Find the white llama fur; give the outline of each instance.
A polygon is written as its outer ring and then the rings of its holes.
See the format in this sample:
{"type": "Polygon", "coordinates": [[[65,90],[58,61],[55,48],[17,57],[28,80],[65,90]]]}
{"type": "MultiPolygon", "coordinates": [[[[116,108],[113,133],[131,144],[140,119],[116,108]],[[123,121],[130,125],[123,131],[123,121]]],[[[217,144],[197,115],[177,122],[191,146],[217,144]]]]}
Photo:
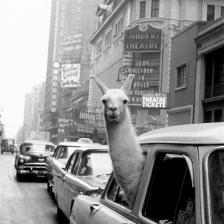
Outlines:
{"type": "Polygon", "coordinates": [[[121,89],[108,89],[103,82],[96,77],[92,76],[103,94],[102,99],[104,106],[104,115],[107,134],[110,155],[112,162],[115,177],[119,185],[123,188],[125,194],[130,204],[135,199],[144,163],[144,157],[142,153],[142,150],[137,140],[133,125],[132,125],[129,111],[127,107],[128,97],[126,94],[130,88],[133,79],[135,75],[130,74],[121,89]]]}

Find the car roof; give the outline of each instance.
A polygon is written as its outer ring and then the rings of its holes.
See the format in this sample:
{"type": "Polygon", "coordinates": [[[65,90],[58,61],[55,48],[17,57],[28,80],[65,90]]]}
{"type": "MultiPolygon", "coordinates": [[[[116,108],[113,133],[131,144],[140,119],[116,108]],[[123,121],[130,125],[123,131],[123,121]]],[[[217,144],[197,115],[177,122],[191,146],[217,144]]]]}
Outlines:
{"type": "Polygon", "coordinates": [[[151,131],[145,133],[139,136],[138,135],[138,139],[141,144],[152,143],[172,143],[177,144],[210,145],[217,145],[224,144],[224,122],[217,122],[215,123],[209,123],[191,124],[172,126],[151,131]]]}
{"type": "Polygon", "coordinates": [[[96,147],[100,146],[104,146],[98,143],[87,143],[73,142],[61,142],[57,145],[60,146],[77,146],[75,147],[79,146],[77,147],[86,146],[95,146],[93,147],[98,146],[96,147]]]}
{"type": "Polygon", "coordinates": [[[55,146],[54,145],[52,142],[44,141],[31,140],[27,140],[21,143],[22,144],[31,144],[29,143],[34,144],[43,144],[55,146]]]}
{"type": "Polygon", "coordinates": [[[87,151],[109,151],[109,146],[107,145],[93,144],[91,145],[87,144],[89,145],[84,145],[78,148],[74,151],[80,150],[78,151],[84,151],[82,152],[87,151]]]}

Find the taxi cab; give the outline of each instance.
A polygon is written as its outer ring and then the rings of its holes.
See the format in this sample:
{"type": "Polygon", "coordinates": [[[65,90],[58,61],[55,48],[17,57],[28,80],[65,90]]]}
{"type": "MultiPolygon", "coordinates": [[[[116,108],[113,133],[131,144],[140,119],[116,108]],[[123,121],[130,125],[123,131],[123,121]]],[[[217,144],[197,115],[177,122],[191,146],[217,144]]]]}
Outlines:
{"type": "Polygon", "coordinates": [[[69,159],[64,169],[58,167],[59,172],[55,173],[53,169],[54,189],[56,190],[55,195],[57,206],[57,216],[59,220],[63,219],[63,215],[69,220],[71,210],[75,197],[80,194],[85,194],[87,193],[93,197],[99,196],[102,192],[109,178],[112,171],[112,166],[109,154],[108,146],[104,146],[99,144],[88,145],[82,146],[76,149],[69,158],[69,159]]]}
{"type": "Polygon", "coordinates": [[[196,124],[182,125],[158,129],[141,135],[138,138],[145,156],[145,163],[140,182],[136,198],[132,205],[128,204],[122,189],[121,189],[112,175],[109,180],[101,197],[97,198],[81,195],[75,199],[70,217],[70,224],[118,224],[125,223],[132,224],[136,223],[141,224],[217,224],[224,223],[224,123],[206,123],[202,124],[196,124]]]}
{"type": "Polygon", "coordinates": [[[57,174],[58,170],[58,169],[65,168],[65,166],[71,154],[76,150],[82,146],[86,145],[90,145],[95,144],[91,139],[87,138],[82,138],[75,142],[60,142],[56,147],[54,151],[53,155],[49,156],[46,161],[47,171],[47,189],[49,193],[55,193],[53,175],[53,169],[57,174]]]}

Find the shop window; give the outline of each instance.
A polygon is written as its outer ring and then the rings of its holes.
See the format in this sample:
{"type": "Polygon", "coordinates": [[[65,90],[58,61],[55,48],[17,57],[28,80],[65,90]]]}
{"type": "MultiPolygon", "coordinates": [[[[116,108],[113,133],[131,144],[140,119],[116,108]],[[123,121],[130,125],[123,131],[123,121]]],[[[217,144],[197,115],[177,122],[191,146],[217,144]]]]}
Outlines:
{"type": "Polygon", "coordinates": [[[215,17],[215,6],[213,5],[207,5],[207,21],[214,21],[215,17]]]}
{"type": "Polygon", "coordinates": [[[192,162],[190,158],[184,155],[180,155],[168,153],[159,153],[156,157],[153,170],[152,177],[151,177],[144,204],[142,213],[144,217],[156,223],[159,223],[163,220],[168,220],[172,223],[195,223],[195,192],[193,176],[193,166],[192,162]]]}
{"type": "Polygon", "coordinates": [[[141,1],[140,4],[140,16],[138,17],[142,18],[145,18],[146,14],[146,1],[141,1]]]}
{"type": "Polygon", "coordinates": [[[204,123],[208,123],[212,122],[212,111],[205,111],[204,114],[204,123]]]}
{"type": "Polygon", "coordinates": [[[216,109],[214,112],[214,122],[221,122],[222,120],[222,109],[216,109]]]}
{"type": "Polygon", "coordinates": [[[186,65],[183,65],[177,68],[177,77],[176,88],[183,88],[187,86],[187,72],[186,65]]]}
{"type": "Polygon", "coordinates": [[[159,5],[160,1],[158,0],[152,0],[151,11],[151,17],[159,17],[159,5]]]}

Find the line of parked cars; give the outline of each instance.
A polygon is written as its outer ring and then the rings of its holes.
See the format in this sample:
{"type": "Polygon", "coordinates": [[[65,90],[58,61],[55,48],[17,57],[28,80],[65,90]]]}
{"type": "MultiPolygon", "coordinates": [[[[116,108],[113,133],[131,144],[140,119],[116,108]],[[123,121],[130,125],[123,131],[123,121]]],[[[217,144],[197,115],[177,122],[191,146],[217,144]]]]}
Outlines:
{"type": "MultiPolygon", "coordinates": [[[[133,224],[215,224],[224,223],[224,123],[208,123],[206,124],[197,124],[183,125],[159,129],[140,135],[138,139],[141,145],[145,159],[145,164],[141,177],[136,198],[132,204],[128,203],[122,190],[111,172],[111,164],[108,155],[108,147],[97,144],[87,144],[76,147],[69,157],[65,166],[59,167],[56,162],[52,167],[53,182],[52,191],[55,196],[58,209],[57,208],[59,218],[65,215],[69,220],[70,224],[122,224],[124,223],[133,224]],[[54,166],[58,167],[58,171],[54,171],[54,166]],[[87,168],[86,164],[91,168],[87,168]]],[[[52,158],[57,154],[56,152],[60,147],[58,145],[52,158]]]]}
{"type": "Polygon", "coordinates": [[[27,141],[21,144],[20,149],[20,153],[16,155],[15,161],[16,175],[17,179],[21,180],[22,176],[27,175],[44,176],[47,181],[47,190],[55,200],[57,207],[57,215],[59,220],[70,219],[71,210],[75,197],[80,194],[89,195],[93,197],[98,197],[103,191],[112,171],[112,166],[109,154],[108,146],[102,145],[97,143],[93,143],[90,139],[83,138],[75,142],[61,142],[56,147],[51,143],[47,142],[27,141]]]}

